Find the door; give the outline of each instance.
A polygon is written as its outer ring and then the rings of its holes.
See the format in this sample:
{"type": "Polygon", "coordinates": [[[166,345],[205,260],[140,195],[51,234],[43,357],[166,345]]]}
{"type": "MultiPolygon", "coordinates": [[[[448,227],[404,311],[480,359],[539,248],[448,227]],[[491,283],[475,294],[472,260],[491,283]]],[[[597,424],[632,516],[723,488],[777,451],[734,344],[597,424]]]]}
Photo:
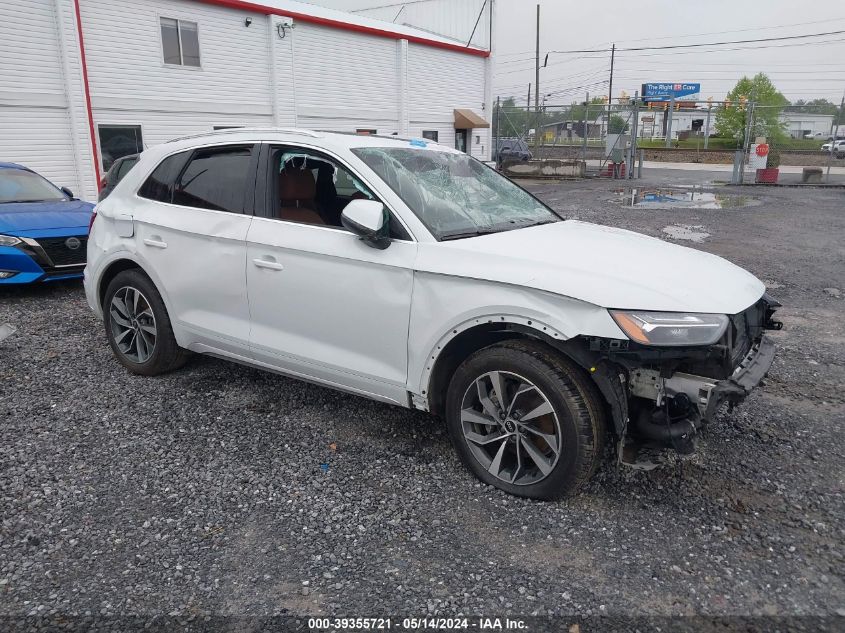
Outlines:
{"type": "Polygon", "coordinates": [[[252,218],[251,210],[258,153],[251,144],[206,147],[168,157],[157,167],[139,191],[139,196],[152,200],[135,218],[136,244],[140,255],[152,268],[166,297],[172,320],[181,344],[203,350],[202,346],[247,355],[249,347],[249,309],[245,284],[246,236],[252,218]]]}
{"type": "Polygon", "coordinates": [[[373,249],[339,224],[342,207],[354,198],[376,198],[363,181],[337,160],[322,153],[301,148],[268,148],[262,172],[266,174],[264,217],[255,216],[247,237],[247,282],[252,323],[251,342],[254,359],[286,372],[391,402],[407,404],[407,340],[416,245],[398,225],[392,243],[384,250],[373,249]],[[301,209],[301,213],[290,213],[291,209],[301,209]]]}
{"type": "Polygon", "coordinates": [[[469,130],[465,129],[455,129],[455,149],[456,149],[462,152],[467,153],[468,149],[468,142],[469,130]]]}

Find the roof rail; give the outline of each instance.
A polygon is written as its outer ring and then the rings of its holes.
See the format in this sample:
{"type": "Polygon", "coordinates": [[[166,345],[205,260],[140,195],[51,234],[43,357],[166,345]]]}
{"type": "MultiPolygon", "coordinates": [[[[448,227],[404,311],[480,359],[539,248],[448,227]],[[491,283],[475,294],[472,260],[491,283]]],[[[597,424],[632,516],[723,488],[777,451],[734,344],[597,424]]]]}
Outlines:
{"type": "Polygon", "coordinates": [[[262,127],[239,127],[235,128],[230,128],[177,137],[169,140],[168,143],[197,138],[220,135],[241,133],[268,132],[297,134],[314,138],[320,138],[321,134],[312,130],[296,128],[262,127]]]}

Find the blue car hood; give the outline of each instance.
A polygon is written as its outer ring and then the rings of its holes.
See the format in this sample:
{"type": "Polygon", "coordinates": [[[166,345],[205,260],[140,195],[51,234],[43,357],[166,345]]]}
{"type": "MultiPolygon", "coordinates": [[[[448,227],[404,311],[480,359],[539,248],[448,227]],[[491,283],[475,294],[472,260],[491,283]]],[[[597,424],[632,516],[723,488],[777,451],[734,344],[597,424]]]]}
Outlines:
{"type": "Polygon", "coordinates": [[[38,202],[26,203],[6,203],[0,204],[0,234],[20,236],[32,236],[43,230],[82,227],[87,229],[94,204],[78,200],[65,201],[38,202]]]}

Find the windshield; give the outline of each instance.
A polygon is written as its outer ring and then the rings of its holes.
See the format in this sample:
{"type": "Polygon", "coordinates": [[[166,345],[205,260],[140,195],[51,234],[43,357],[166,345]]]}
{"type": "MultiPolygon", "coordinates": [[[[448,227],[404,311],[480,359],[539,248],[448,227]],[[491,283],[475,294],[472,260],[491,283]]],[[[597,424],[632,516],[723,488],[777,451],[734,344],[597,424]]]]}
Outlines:
{"type": "Polygon", "coordinates": [[[382,178],[419,218],[438,240],[461,238],[558,221],[559,217],[547,207],[509,180],[468,155],[413,148],[388,148],[366,147],[351,150],[382,178]]]}
{"type": "Polygon", "coordinates": [[[45,179],[37,174],[23,169],[11,168],[13,169],[0,169],[0,203],[53,201],[67,199],[64,194],[45,179]]]}

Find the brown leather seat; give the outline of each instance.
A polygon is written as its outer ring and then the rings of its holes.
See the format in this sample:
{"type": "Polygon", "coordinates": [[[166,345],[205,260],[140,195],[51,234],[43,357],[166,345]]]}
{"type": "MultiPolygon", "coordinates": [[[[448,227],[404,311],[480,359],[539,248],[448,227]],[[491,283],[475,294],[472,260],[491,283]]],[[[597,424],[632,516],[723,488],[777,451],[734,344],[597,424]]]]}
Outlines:
{"type": "Polygon", "coordinates": [[[316,194],[316,186],[313,175],[310,170],[293,167],[287,167],[279,173],[278,187],[280,202],[279,219],[295,222],[324,225],[325,223],[316,210],[315,198],[316,194]]]}

